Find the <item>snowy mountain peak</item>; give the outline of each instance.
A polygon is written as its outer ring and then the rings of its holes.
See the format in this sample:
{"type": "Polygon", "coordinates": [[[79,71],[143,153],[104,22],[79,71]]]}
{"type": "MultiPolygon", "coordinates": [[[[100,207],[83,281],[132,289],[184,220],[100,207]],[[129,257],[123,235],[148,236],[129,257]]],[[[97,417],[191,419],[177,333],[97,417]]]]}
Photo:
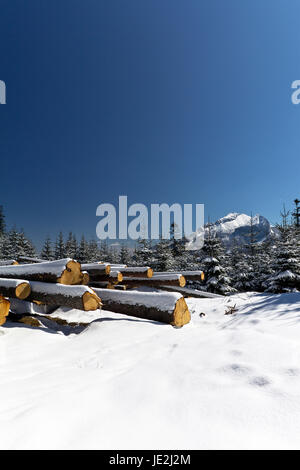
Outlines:
{"type": "MultiPolygon", "coordinates": [[[[245,243],[249,242],[249,236],[251,228],[251,216],[246,214],[234,213],[230,213],[219,219],[214,223],[209,225],[212,234],[217,236],[222,239],[224,243],[228,246],[234,241],[240,243],[245,243]]],[[[252,217],[253,231],[256,242],[261,242],[269,236],[274,233],[274,229],[266,218],[258,214],[252,217]]],[[[206,226],[206,231],[208,231],[208,226],[206,226]]]]}

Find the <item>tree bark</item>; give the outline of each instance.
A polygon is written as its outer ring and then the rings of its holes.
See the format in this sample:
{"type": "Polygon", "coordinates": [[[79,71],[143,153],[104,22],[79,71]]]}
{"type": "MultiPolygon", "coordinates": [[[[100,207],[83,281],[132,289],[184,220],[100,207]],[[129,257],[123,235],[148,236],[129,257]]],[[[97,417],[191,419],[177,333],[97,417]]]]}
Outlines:
{"type": "Polygon", "coordinates": [[[0,278],[0,295],[6,297],[10,297],[19,299],[23,300],[25,299],[30,295],[31,289],[29,281],[16,279],[17,280],[11,279],[6,279],[0,278]]]}
{"type": "Polygon", "coordinates": [[[82,280],[83,276],[81,272],[81,268],[80,263],[68,258],[60,260],[41,263],[29,264],[10,266],[0,266],[0,278],[15,279],[23,279],[31,281],[36,281],[56,283],[71,285],[80,284],[82,280]]]}
{"type": "Polygon", "coordinates": [[[200,282],[204,280],[205,276],[203,271],[180,271],[176,272],[154,272],[153,274],[153,278],[155,278],[158,276],[167,276],[171,274],[180,274],[184,276],[187,281],[200,281],[200,282]]]}
{"type": "Polygon", "coordinates": [[[92,289],[86,286],[71,286],[56,284],[50,284],[38,282],[30,282],[31,289],[31,293],[26,300],[30,302],[37,301],[47,305],[64,306],[71,308],[87,311],[91,310],[95,310],[101,307],[101,300],[92,289]]]}
{"type": "Polygon", "coordinates": [[[9,313],[10,304],[9,300],[5,298],[2,296],[0,296],[0,325],[3,325],[6,321],[6,319],[9,313]]]}
{"type": "Polygon", "coordinates": [[[180,274],[171,274],[167,276],[157,276],[150,278],[134,278],[124,277],[121,285],[125,285],[128,287],[135,287],[142,286],[157,287],[161,285],[168,285],[184,287],[186,283],[185,277],[180,274]]]}
{"type": "Polygon", "coordinates": [[[186,303],[183,297],[177,293],[151,293],[123,291],[104,289],[95,289],[96,294],[101,297],[105,310],[145,319],[167,323],[179,327],[189,323],[191,317],[186,303]]]}
{"type": "Polygon", "coordinates": [[[153,274],[153,272],[152,268],[145,266],[147,267],[123,267],[117,268],[111,267],[111,272],[117,271],[121,272],[124,276],[128,277],[141,278],[152,278],[153,274]]]}
{"type": "Polygon", "coordinates": [[[0,266],[18,265],[19,264],[18,261],[14,260],[15,259],[12,259],[8,260],[0,260],[0,266]]]}

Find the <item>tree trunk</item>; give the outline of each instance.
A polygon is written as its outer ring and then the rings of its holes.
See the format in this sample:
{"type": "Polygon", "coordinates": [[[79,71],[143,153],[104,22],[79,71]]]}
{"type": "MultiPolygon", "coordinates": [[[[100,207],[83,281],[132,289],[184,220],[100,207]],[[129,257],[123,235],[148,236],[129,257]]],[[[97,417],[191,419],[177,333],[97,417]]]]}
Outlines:
{"type": "Polygon", "coordinates": [[[2,296],[0,296],[0,325],[3,325],[6,321],[6,319],[9,313],[10,304],[9,300],[5,298],[2,296]]]}
{"type": "Polygon", "coordinates": [[[69,258],[60,260],[41,263],[10,266],[0,266],[0,278],[19,279],[25,279],[31,281],[36,281],[56,283],[71,285],[80,284],[82,280],[83,276],[81,272],[81,268],[80,263],[69,258]]]}
{"type": "Polygon", "coordinates": [[[0,295],[5,297],[9,297],[16,298],[23,300],[27,298],[30,294],[31,290],[29,281],[16,279],[17,280],[11,279],[6,279],[0,278],[0,295]]]}
{"type": "Polygon", "coordinates": [[[153,274],[153,272],[152,268],[145,266],[147,267],[126,267],[114,268],[112,265],[111,270],[111,272],[118,271],[120,271],[123,275],[127,277],[142,278],[152,278],[153,274]]]}
{"type": "Polygon", "coordinates": [[[0,266],[18,265],[19,264],[18,261],[14,260],[15,259],[12,259],[8,260],[0,260],[0,266]]]}
{"type": "Polygon", "coordinates": [[[153,274],[153,278],[155,278],[158,276],[167,276],[171,274],[180,274],[184,276],[187,281],[203,281],[205,277],[203,271],[180,271],[176,272],[154,272],[153,274]]]}
{"type": "Polygon", "coordinates": [[[175,286],[184,287],[186,283],[184,276],[180,274],[171,274],[163,276],[157,276],[150,278],[134,278],[124,277],[122,283],[122,284],[132,288],[133,287],[144,286],[157,287],[161,285],[170,285],[175,286]]]}
{"type": "Polygon", "coordinates": [[[50,284],[38,282],[30,282],[31,290],[31,294],[26,300],[30,302],[38,301],[48,305],[65,306],[71,308],[87,311],[91,310],[95,310],[101,307],[101,300],[92,289],[86,286],[71,286],[56,284],[50,284]]]}
{"type": "Polygon", "coordinates": [[[180,327],[188,323],[191,317],[186,303],[183,297],[177,293],[158,293],[123,291],[104,289],[95,289],[96,294],[101,297],[104,305],[104,309],[110,311],[145,319],[171,324],[180,327]]]}
{"type": "Polygon", "coordinates": [[[123,280],[123,275],[118,271],[113,271],[109,274],[103,274],[99,273],[96,275],[90,275],[90,284],[96,284],[99,282],[107,282],[111,284],[117,284],[123,280]]]}
{"type": "Polygon", "coordinates": [[[87,264],[82,264],[81,267],[82,270],[88,272],[90,276],[96,276],[99,274],[109,274],[111,270],[110,264],[106,263],[91,263],[87,264]]]}

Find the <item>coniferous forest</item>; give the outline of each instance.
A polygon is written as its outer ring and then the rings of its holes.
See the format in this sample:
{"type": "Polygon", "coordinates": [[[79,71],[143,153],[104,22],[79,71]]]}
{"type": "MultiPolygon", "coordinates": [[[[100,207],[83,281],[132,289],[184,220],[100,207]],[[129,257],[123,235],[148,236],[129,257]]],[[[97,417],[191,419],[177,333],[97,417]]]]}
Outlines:
{"type": "Polygon", "coordinates": [[[286,211],[285,206],[281,214],[281,223],[276,226],[278,235],[267,237],[263,242],[257,242],[255,233],[251,224],[246,243],[232,243],[230,247],[225,247],[221,239],[211,232],[211,222],[206,225],[204,245],[202,249],[197,251],[185,250],[186,240],[175,238],[176,228],[172,223],[170,234],[170,239],[162,239],[156,242],[143,239],[138,240],[134,249],[124,243],[117,248],[106,241],[87,240],[83,234],[79,241],[71,231],[66,237],[61,231],[54,241],[47,237],[39,253],[33,243],[25,234],[23,229],[11,228],[6,227],[4,210],[0,205],[0,259],[17,259],[21,257],[40,258],[44,260],[51,260],[71,257],[82,263],[87,263],[99,261],[114,263],[129,264],[133,266],[150,266],[156,271],[204,270],[206,280],[202,283],[187,281],[193,287],[210,292],[226,295],[248,291],[282,293],[300,291],[300,202],[296,198],[293,211],[286,211]]]}

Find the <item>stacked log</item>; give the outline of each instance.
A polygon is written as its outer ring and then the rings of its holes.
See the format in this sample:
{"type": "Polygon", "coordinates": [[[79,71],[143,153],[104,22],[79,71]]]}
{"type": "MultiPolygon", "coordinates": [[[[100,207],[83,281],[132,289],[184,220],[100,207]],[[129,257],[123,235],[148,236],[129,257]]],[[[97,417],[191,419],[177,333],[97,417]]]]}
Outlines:
{"type": "Polygon", "coordinates": [[[111,285],[117,284],[123,281],[123,276],[121,272],[117,271],[111,271],[110,274],[99,274],[95,276],[91,275],[90,276],[90,284],[92,285],[96,285],[99,283],[106,283],[113,284],[111,285]]]}
{"type": "Polygon", "coordinates": [[[113,272],[117,271],[121,272],[124,276],[138,278],[136,277],[143,278],[151,278],[153,275],[153,269],[147,266],[145,267],[121,267],[123,266],[117,267],[111,266],[111,271],[113,272]]]}
{"type": "Polygon", "coordinates": [[[10,305],[10,301],[2,296],[0,296],[0,325],[3,325],[6,321],[6,319],[9,313],[10,305]]]}
{"type": "Polygon", "coordinates": [[[162,285],[169,285],[181,287],[184,287],[186,283],[185,277],[180,274],[173,273],[169,273],[164,275],[157,275],[150,278],[143,278],[135,277],[137,278],[129,277],[123,277],[122,284],[132,288],[133,287],[145,286],[152,287],[158,287],[162,285]]]}
{"type": "Polygon", "coordinates": [[[101,289],[94,289],[96,294],[102,298],[106,310],[131,316],[170,324],[177,327],[181,327],[190,322],[190,313],[186,303],[182,295],[178,293],[161,293],[124,291],[101,289]]]}
{"type": "Polygon", "coordinates": [[[25,280],[13,279],[6,279],[0,278],[0,296],[5,297],[10,297],[19,299],[23,300],[27,298],[30,294],[31,293],[31,289],[29,281],[25,280]]]}
{"type": "MultiPolygon", "coordinates": [[[[176,274],[180,274],[185,277],[186,281],[197,281],[201,282],[203,281],[205,277],[204,272],[199,270],[200,271],[184,271],[176,272],[177,273],[176,274]]],[[[155,278],[158,276],[170,276],[168,275],[172,274],[171,272],[154,272],[153,275],[154,279],[155,278]]],[[[175,272],[174,272],[173,274],[175,274],[175,272]]]]}
{"type": "Polygon", "coordinates": [[[80,284],[82,280],[83,276],[81,272],[81,264],[69,258],[60,260],[40,263],[8,266],[0,266],[0,278],[15,279],[25,279],[31,281],[58,283],[72,285],[80,284]]]}
{"type": "Polygon", "coordinates": [[[71,308],[87,311],[91,311],[99,309],[102,305],[101,300],[95,292],[95,291],[88,287],[80,285],[76,286],[72,286],[59,284],[50,284],[39,282],[30,282],[31,292],[26,301],[33,302],[37,301],[47,305],[64,306],[71,308]]]}
{"type": "Polygon", "coordinates": [[[96,276],[99,274],[106,274],[106,275],[110,274],[111,269],[111,265],[107,263],[90,263],[88,264],[82,264],[81,267],[82,270],[88,272],[89,275],[92,276],[96,276]]]}
{"type": "Polygon", "coordinates": [[[0,260],[0,266],[4,266],[15,265],[19,264],[17,260],[11,259],[7,260],[0,260]]]}

